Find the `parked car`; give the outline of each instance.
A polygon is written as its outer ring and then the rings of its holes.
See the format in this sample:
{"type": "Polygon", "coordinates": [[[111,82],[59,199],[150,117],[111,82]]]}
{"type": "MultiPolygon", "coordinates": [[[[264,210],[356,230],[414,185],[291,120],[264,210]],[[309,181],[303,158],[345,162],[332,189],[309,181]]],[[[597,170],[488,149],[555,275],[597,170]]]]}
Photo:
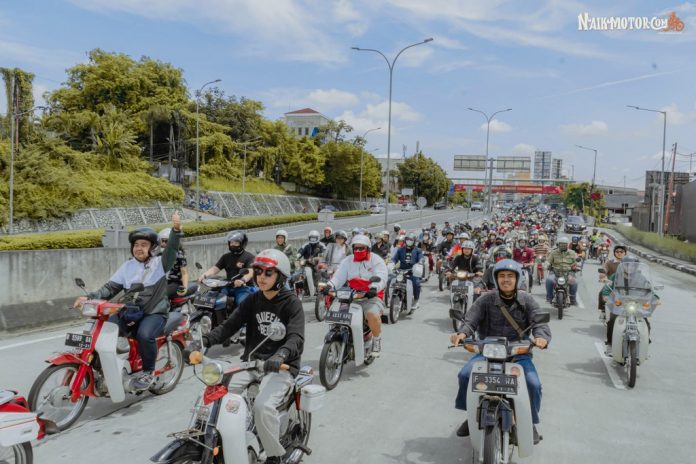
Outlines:
{"type": "Polygon", "coordinates": [[[483,206],[482,202],[478,201],[471,203],[470,211],[481,211],[483,210],[483,206]]]}
{"type": "Polygon", "coordinates": [[[447,205],[446,206],[446,202],[442,201],[435,203],[434,208],[436,210],[441,210],[446,209],[447,205]]]}
{"type": "Polygon", "coordinates": [[[415,204],[410,203],[404,203],[402,206],[401,210],[404,211],[412,211],[416,209],[417,209],[415,204]]]}
{"type": "Polygon", "coordinates": [[[320,207],[319,212],[336,212],[337,210],[337,208],[335,206],[331,205],[324,205],[320,207]]]}
{"type": "Polygon", "coordinates": [[[371,206],[370,204],[369,210],[374,214],[379,214],[384,213],[384,206],[381,204],[372,204],[371,206]]]}
{"type": "Polygon", "coordinates": [[[568,216],[565,221],[564,229],[565,233],[571,233],[579,234],[583,232],[587,228],[586,224],[584,220],[581,216],[568,216]]]}

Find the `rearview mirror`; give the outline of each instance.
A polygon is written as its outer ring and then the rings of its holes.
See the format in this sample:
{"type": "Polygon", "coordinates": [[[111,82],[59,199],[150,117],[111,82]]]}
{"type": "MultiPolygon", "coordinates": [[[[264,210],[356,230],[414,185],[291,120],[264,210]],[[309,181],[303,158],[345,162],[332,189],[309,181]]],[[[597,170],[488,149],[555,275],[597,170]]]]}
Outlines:
{"type": "Polygon", "coordinates": [[[76,285],[80,288],[84,289],[85,287],[85,282],[80,278],[75,278],[74,281],[76,285]]]}
{"type": "Polygon", "coordinates": [[[600,268],[596,270],[598,271],[598,273],[602,274],[606,274],[605,270],[601,268],[600,268]]]}
{"type": "Polygon", "coordinates": [[[128,290],[129,293],[142,292],[144,289],[145,288],[143,284],[141,283],[136,283],[132,285],[128,290]]]}
{"type": "Polygon", "coordinates": [[[382,279],[378,276],[373,276],[368,280],[373,283],[380,282],[381,280],[382,279]]]}
{"type": "Polygon", "coordinates": [[[534,314],[533,319],[534,323],[537,324],[548,323],[550,320],[550,313],[547,311],[538,311],[534,314]]]}
{"type": "Polygon", "coordinates": [[[280,341],[284,339],[286,335],[286,326],[282,322],[278,321],[274,321],[269,328],[269,336],[271,340],[276,341],[280,341]]]}
{"type": "Polygon", "coordinates": [[[198,270],[202,270],[202,266],[199,262],[195,262],[195,266],[198,270]]]}
{"type": "Polygon", "coordinates": [[[462,313],[461,312],[454,309],[450,309],[449,312],[450,318],[462,322],[464,322],[464,318],[462,313]]]}

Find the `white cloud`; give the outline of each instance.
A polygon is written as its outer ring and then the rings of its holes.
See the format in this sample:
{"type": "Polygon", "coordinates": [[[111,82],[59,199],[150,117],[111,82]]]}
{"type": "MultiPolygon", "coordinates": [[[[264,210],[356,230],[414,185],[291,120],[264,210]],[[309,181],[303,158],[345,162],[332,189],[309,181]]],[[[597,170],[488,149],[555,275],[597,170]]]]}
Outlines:
{"type": "Polygon", "coordinates": [[[408,67],[419,67],[433,55],[433,49],[427,44],[415,47],[406,51],[400,56],[398,61],[398,65],[402,65],[408,67]]]}
{"type": "MultiPolygon", "coordinates": [[[[490,123],[490,131],[493,133],[500,133],[512,131],[512,127],[508,124],[504,122],[497,119],[493,119],[490,123]]],[[[487,123],[483,123],[480,127],[481,130],[487,130],[487,123]]]]}
{"type": "Polygon", "coordinates": [[[47,101],[43,98],[43,94],[49,90],[47,86],[42,84],[34,83],[32,91],[33,89],[34,106],[45,106],[47,101]]]}
{"type": "Polygon", "coordinates": [[[514,154],[523,155],[533,155],[534,153],[537,149],[534,145],[523,143],[518,143],[518,144],[514,146],[512,150],[514,154]]]}
{"type": "Polygon", "coordinates": [[[334,13],[334,17],[337,22],[344,23],[346,28],[352,37],[358,37],[364,35],[368,28],[368,23],[356,8],[354,8],[353,3],[349,0],[340,0],[335,4],[334,13]]]}
{"type": "Polygon", "coordinates": [[[316,89],[307,96],[309,101],[325,110],[329,108],[340,108],[353,107],[359,103],[359,98],[353,93],[336,89],[322,90],[324,89],[316,89]]]}
{"type": "Polygon", "coordinates": [[[590,136],[603,135],[608,132],[608,126],[606,122],[600,121],[593,121],[589,124],[584,125],[582,124],[569,124],[561,126],[561,130],[565,135],[574,136],[590,136]]]}
{"type": "MultiPolygon", "coordinates": [[[[388,126],[388,100],[377,104],[367,104],[364,110],[357,112],[348,109],[334,119],[338,120],[343,119],[354,127],[355,133],[360,133],[380,126],[381,130],[373,133],[379,133],[386,134],[388,126]]],[[[416,122],[422,119],[421,115],[406,103],[400,102],[392,102],[392,135],[397,131],[395,126],[397,122],[416,122]]]]}
{"type": "Polygon", "coordinates": [[[441,47],[448,49],[457,50],[466,50],[469,48],[460,41],[456,39],[451,38],[444,36],[438,35],[434,37],[433,45],[441,47]]]}
{"type": "MultiPolygon", "coordinates": [[[[696,122],[696,104],[694,110],[682,112],[676,103],[673,103],[669,105],[659,109],[667,112],[667,123],[670,125],[681,125],[690,124],[696,122]]],[[[664,117],[660,114],[658,114],[659,120],[662,121],[664,117]]]]}

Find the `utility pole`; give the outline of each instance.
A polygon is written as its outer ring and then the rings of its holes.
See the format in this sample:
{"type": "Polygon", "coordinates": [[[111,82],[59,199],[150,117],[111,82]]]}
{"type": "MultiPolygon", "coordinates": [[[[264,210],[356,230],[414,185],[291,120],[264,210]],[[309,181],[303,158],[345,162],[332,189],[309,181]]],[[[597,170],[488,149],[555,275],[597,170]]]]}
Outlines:
{"type": "Polygon", "coordinates": [[[677,146],[676,141],[673,145],[672,158],[672,168],[670,177],[668,185],[667,202],[665,214],[664,227],[663,234],[668,233],[669,227],[670,210],[671,210],[673,195],[673,185],[677,146]]]}
{"type": "Polygon", "coordinates": [[[14,189],[14,151],[15,129],[15,115],[16,111],[15,104],[15,76],[13,72],[11,80],[11,91],[10,106],[8,110],[10,115],[11,123],[10,137],[11,141],[10,146],[10,168],[9,191],[9,234],[12,235],[14,231],[14,209],[13,205],[14,189]]]}
{"type": "Polygon", "coordinates": [[[626,189],[626,175],[624,175],[623,178],[623,188],[626,189]]]}

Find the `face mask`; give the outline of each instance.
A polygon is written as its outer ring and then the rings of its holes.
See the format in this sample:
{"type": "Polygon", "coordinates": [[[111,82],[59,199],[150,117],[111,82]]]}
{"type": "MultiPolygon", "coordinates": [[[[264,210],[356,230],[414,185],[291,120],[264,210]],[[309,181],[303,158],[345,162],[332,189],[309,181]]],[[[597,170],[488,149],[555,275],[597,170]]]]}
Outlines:
{"type": "Polygon", "coordinates": [[[559,244],[559,250],[563,252],[566,251],[567,251],[568,247],[566,244],[559,244]]]}
{"type": "Polygon", "coordinates": [[[412,240],[406,240],[405,242],[407,247],[413,247],[414,245],[414,241],[412,240]]]}
{"type": "Polygon", "coordinates": [[[362,250],[357,250],[353,252],[353,257],[355,262],[357,262],[364,261],[368,259],[369,251],[366,249],[362,250]]]}
{"type": "Polygon", "coordinates": [[[243,252],[243,248],[240,246],[238,246],[228,245],[230,252],[232,252],[234,254],[240,254],[243,252]]]}

